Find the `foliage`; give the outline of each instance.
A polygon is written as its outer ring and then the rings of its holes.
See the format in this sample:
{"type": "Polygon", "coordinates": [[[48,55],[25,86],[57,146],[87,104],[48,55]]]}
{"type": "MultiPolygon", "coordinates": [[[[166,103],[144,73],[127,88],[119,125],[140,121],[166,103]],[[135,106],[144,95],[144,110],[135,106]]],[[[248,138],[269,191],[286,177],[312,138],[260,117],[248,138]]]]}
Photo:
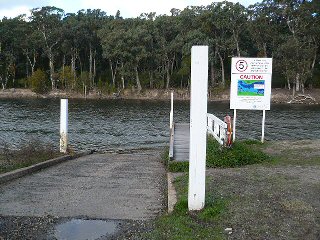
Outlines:
{"type": "Polygon", "coordinates": [[[0,22],[0,81],[2,88],[16,87],[18,79],[26,78],[33,74],[35,69],[42,69],[48,74],[52,89],[57,87],[80,91],[85,84],[90,91],[96,87],[99,79],[103,82],[98,85],[121,89],[133,87],[140,91],[144,88],[188,87],[190,79],[190,48],[194,45],[209,45],[209,65],[210,87],[222,86],[226,88],[230,77],[230,60],[231,56],[274,57],[273,76],[280,80],[272,82],[278,86],[286,86],[297,91],[304,91],[304,87],[319,86],[320,66],[319,62],[320,34],[320,6],[319,1],[264,0],[247,8],[238,3],[225,1],[212,3],[206,6],[190,6],[184,9],[171,9],[171,15],[158,15],[154,12],[144,13],[135,18],[122,18],[119,11],[113,17],[98,9],[81,10],[74,14],[67,14],[61,9],[51,6],[32,9],[31,15],[26,22],[24,15],[11,19],[3,18],[0,22]],[[55,76],[67,70],[69,77],[60,79],[55,76]],[[85,71],[86,79],[78,79],[85,71]],[[62,70],[66,66],[71,69],[62,70]]]}
{"type": "Polygon", "coordinates": [[[265,161],[270,160],[269,156],[264,153],[257,147],[255,147],[256,143],[253,141],[237,141],[233,144],[231,148],[222,147],[218,144],[216,140],[209,136],[207,143],[207,156],[206,161],[207,167],[236,167],[258,163],[264,162],[265,161]]]}
{"type": "Polygon", "coordinates": [[[28,78],[28,81],[31,87],[32,91],[41,94],[48,92],[49,88],[48,83],[48,79],[45,73],[45,72],[40,69],[39,69],[33,73],[33,75],[28,78]]]}
{"type": "MultiPolygon", "coordinates": [[[[258,141],[254,140],[250,140],[238,141],[233,144],[230,148],[220,146],[218,142],[212,137],[208,137],[207,141],[207,145],[206,166],[209,168],[219,167],[221,168],[236,167],[265,162],[266,161],[271,161],[272,159],[259,148],[262,143],[258,141]]],[[[189,162],[182,162],[168,161],[168,171],[173,172],[188,172],[189,168],[189,162]]]]}

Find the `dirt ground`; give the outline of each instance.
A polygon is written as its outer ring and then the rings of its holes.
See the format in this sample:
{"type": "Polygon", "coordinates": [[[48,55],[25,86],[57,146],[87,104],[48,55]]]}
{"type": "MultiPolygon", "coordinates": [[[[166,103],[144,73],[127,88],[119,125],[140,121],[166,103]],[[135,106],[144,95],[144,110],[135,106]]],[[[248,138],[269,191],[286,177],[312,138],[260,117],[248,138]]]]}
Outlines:
{"type": "Polygon", "coordinates": [[[276,158],[270,163],[231,169],[208,169],[207,174],[208,178],[206,191],[225,199],[229,202],[228,207],[228,211],[221,221],[223,228],[232,228],[232,232],[227,239],[297,239],[320,240],[320,140],[313,141],[308,140],[304,141],[285,141],[269,143],[262,146],[262,150],[276,158]]]}

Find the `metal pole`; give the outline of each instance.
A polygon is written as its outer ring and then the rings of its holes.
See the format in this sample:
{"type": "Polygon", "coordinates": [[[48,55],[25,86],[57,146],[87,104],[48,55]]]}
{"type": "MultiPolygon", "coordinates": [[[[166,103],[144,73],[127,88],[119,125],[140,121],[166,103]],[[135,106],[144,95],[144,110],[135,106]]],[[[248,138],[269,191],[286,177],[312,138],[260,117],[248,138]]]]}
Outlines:
{"type": "Polygon", "coordinates": [[[236,131],[236,109],[234,109],[233,124],[233,143],[235,141],[236,131]]]}
{"type": "Polygon", "coordinates": [[[68,144],[68,99],[61,99],[60,108],[60,152],[65,153],[67,152],[68,144]]]}
{"type": "Polygon", "coordinates": [[[265,110],[263,110],[262,125],[262,133],[261,142],[264,143],[265,129],[265,110]]]}

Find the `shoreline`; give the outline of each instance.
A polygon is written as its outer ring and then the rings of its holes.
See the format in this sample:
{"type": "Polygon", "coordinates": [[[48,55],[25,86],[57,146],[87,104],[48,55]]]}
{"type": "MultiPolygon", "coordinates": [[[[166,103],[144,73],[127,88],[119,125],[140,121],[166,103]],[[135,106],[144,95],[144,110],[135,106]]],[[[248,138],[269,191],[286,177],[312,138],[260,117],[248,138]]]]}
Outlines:
{"type": "MultiPolygon", "coordinates": [[[[75,92],[68,92],[60,90],[52,91],[46,94],[37,94],[28,89],[13,88],[11,89],[0,90],[0,99],[38,99],[36,98],[45,99],[63,98],[76,99],[114,99],[137,100],[169,100],[171,95],[171,91],[173,91],[175,100],[187,101],[190,100],[190,91],[187,89],[147,89],[143,90],[139,93],[138,91],[134,90],[125,89],[118,93],[105,94],[100,91],[92,90],[88,92],[87,96],[81,93],[75,92]]],[[[276,89],[272,89],[271,100],[272,103],[295,104],[305,104],[309,105],[314,104],[320,104],[320,89],[307,89],[304,94],[298,92],[293,98],[292,91],[285,89],[274,88],[276,89]]],[[[208,95],[208,101],[212,102],[215,101],[229,101],[230,97],[229,89],[218,92],[214,90],[209,90],[208,95]]]]}

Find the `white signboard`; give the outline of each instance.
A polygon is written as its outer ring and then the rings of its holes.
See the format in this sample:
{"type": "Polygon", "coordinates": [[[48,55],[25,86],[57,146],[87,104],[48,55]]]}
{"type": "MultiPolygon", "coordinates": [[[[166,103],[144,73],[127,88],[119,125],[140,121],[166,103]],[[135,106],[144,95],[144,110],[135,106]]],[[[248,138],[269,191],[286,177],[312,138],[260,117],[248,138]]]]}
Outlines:
{"type": "Polygon", "coordinates": [[[230,105],[230,109],[237,109],[260,110],[270,110],[271,88],[272,64],[272,58],[232,58],[231,75],[230,105]]]}

